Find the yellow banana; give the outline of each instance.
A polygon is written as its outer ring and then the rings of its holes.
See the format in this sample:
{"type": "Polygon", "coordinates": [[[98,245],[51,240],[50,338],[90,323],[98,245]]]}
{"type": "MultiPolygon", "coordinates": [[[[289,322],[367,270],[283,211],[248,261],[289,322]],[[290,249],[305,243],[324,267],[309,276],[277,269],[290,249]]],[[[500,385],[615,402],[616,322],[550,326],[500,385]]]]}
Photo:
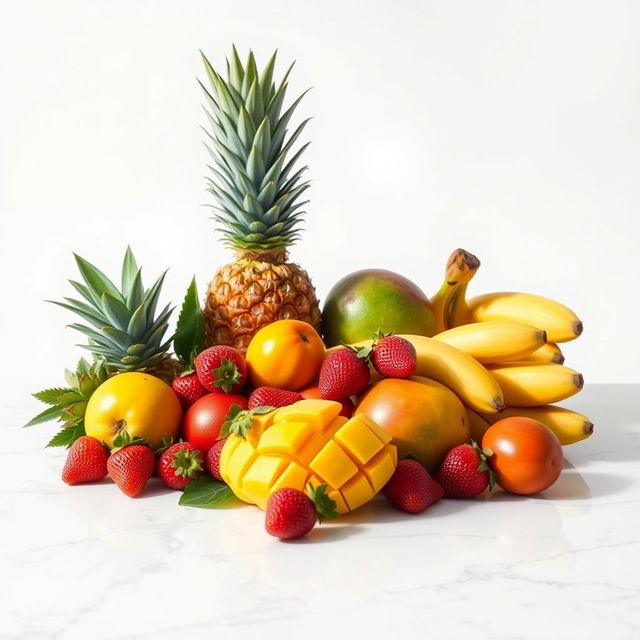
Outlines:
{"type": "Polygon", "coordinates": [[[559,364],[563,364],[565,360],[564,355],[556,343],[547,343],[535,351],[524,358],[524,360],[559,364]]]}
{"type": "MultiPolygon", "coordinates": [[[[503,418],[512,417],[527,417],[535,419],[541,422],[557,435],[562,445],[572,444],[588,437],[593,433],[594,425],[587,417],[579,413],[558,406],[546,405],[537,407],[508,407],[498,415],[493,414],[481,416],[485,421],[493,423],[503,418]]],[[[473,432],[473,424],[470,419],[470,424],[473,432]]]]}
{"type": "Polygon", "coordinates": [[[523,361],[498,364],[487,365],[488,371],[494,378],[501,388],[507,405],[521,407],[537,406],[555,403],[577,393],[583,386],[583,378],[581,374],[563,365],[523,361]]]}
{"type": "MultiPolygon", "coordinates": [[[[423,336],[401,334],[400,337],[405,339],[412,343],[416,351],[417,359],[417,367],[415,375],[432,379],[446,386],[454,392],[466,406],[483,413],[494,413],[500,411],[504,406],[504,399],[500,386],[481,364],[469,355],[445,343],[423,336]]],[[[371,346],[373,340],[365,340],[354,344],[353,346],[371,346]]]]}
{"type": "Polygon", "coordinates": [[[578,317],[567,307],[550,299],[527,293],[507,292],[489,293],[465,300],[466,287],[459,288],[450,306],[449,319],[453,326],[472,322],[503,321],[520,322],[538,327],[546,332],[548,341],[555,342],[566,342],[574,339],[582,333],[582,324],[578,317]]]}
{"type": "MultiPolygon", "coordinates": [[[[470,431],[470,437],[481,446],[482,438],[487,429],[490,427],[492,423],[482,416],[470,409],[466,408],[466,410],[470,431]]],[[[500,420],[502,413],[498,414],[491,414],[495,421],[500,420]]]]}
{"type": "Polygon", "coordinates": [[[445,273],[445,279],[440,289],[431,299],[432,306],[435,314],[435,331],[438,333],[448,329],[448,321],[449,307],[452,299],[456,291],[462,286],[468,283],[475,274],[480,265],[479,260],[472,254],[462,249],[458,249],[451,254],[448,260],[445,273]]]}
{"type": "Polygon", "coordinates": [[[433,339],[451,345],[473,357],[481,363],[498,363],[525,359],[545,344],[546,340],[545,332],[529,325],[512,322],[482,322],[459,326],[435,335],[433,339]]]}

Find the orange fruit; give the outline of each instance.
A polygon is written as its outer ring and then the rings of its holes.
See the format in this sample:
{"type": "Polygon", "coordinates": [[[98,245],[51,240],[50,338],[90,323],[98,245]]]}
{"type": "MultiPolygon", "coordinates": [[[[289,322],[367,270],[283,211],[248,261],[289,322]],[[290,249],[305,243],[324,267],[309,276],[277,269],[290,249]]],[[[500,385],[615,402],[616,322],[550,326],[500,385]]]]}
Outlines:
{"type": "Polygon", "coordinates": [[[254,335],[247,349],[246,356],[250,381],[254,387],[267,386],[296,391],[316,381],[325,355],[325,346],[319,335],[312,326],[302,321],[286,319],[274,322],[262,328],[254,335]]]}
{"type": "Polygon", "coordinates": [[[364,414],[392,436],[392,442],[397,446],[399,459],[409,453],[431,472],[436,470],[450,449],[467,441],[470,435],[466,412],[461,402],[455,394],[446,387],[435,381],[420,377],[414,377],[410,379],[383,379],[371,387],[364,395],[357,406],[354,415],[364,414]]]}

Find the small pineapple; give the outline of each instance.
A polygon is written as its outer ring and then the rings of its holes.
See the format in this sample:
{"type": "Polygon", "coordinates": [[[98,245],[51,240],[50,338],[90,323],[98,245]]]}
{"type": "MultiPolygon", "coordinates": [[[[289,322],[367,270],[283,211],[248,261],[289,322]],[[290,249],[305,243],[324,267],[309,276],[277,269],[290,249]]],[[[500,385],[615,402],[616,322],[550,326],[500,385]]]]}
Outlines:
{"type": "Polygon", "coordinates": [[[85,301],[64,297],[65,302],[53,302],[79,315],[87,324],[76,323],[68,325],[89,337],[89,343],[83,347],[91,352],[101,361],[110,373],[145,371],[168,381],[175,377],[179,364],[167,353],[172,339],[164,340],[173,308],[169,304],[156,316],[156,310],[165,274],[161,275],[149,290],[143,287],[141,272],[129,247],[123,260],[121,289],[117,288],[109,278],[93,265],[76,254],[75,259],[85,284],[73,280],[69,281],[85,301]]]}
{"type": "Polygon", "coordinates": [[[237,252],[237,260],[219,269],[209,286],[204,309],[207,346],[224,343],[245,351],[253,335],[263,326],[279,319],[291,318],[304,321],[319,329],[321,316],[314,288],[306,272],[297,265],[287,261],[287,248],[298,240],[303,206],[308,202],[299,200],[310,184],[301,178],[307,167],[296,168],[297,162],[309,143],[304,144],[287,160],[288,155],[309,120],[305,120],[287,137],[289,122],[304,93],[282,114],[290,67],[277,86],[273,80],[276,57],[275,52],[260,74],[252,51],[244,67],[233,47],[225,81],[202,55],[212,90],[200,83],[211,109],[207,112],[213,133],[207,132],[207,146],[216,166],[210,166],[213,177],[207,179],[209,191],[217,201],[214,218],[227,246],[237,252]]]}

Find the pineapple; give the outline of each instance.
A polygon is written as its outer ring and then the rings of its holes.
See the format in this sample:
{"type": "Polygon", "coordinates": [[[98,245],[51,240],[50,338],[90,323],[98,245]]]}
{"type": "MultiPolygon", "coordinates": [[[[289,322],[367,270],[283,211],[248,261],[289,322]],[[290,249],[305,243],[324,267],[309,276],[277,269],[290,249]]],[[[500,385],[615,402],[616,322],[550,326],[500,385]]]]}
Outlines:
{"type": "Polygon", "coordinates": [[[288,159],[289,154],[308,121],[304,120],[287,138],[287,127],[295,109],[304,95],[300,96],[282,113],[290,68],[276,87],[273,78],[276,56],[275,52],[260,74],[252,51],[244,67],[233,46],[225,81],[202,55],[211,87],[210,91],[201,83],[210,108],[207,112],[211,128],[206,146],[216,165],[209,167],[214,176],[207,178],[208,190],[216,200],[214,218],[225,245],[236,252],[237,259],[219,269],[209,286],[205,303],[205,338],[207,345],[226,344],[245,351],[253,335],[263,326],[279,319],[289,318],[305,321],[319,330],[321,316],[314,288],[306,272],[296,264],[288,262],[287,249],[298,239],[305,201],[299,200],[310,184],[301,178],[307,167],[297,167],[297,162],[309,143],[304,144],[288,159]]]}
{"type": "Polygon", "coordinates": [[[88,336],[90,342],[82,347],[93,353],[96,358],[103,363],[109,373],[145,371],[168,381],[175,377],[179,363],[167,353],[172,339],[163,340],[173,308],[169,304],[156,316],[156,309],[165,274],[161,275],[149,290],[145,289],[142,282],[141,274],[131,250],[127,248],[122,269],[122,282],[120,290],[100,270],[79,256],[74,256],[84,284],[70,279],[71,284],[85,301],[68,298],[55,304],[72,311],[81,317],[87,324],[76,323],[69,326],[88,336]]]}

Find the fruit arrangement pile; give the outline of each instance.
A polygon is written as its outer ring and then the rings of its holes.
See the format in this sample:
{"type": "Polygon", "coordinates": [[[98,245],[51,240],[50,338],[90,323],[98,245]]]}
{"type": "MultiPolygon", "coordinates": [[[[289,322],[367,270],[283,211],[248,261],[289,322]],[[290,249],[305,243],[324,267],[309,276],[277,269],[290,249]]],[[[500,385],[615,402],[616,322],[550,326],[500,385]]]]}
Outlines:
{"type": "Polygon", "coordinates": [[[376,269],[355,272],[336,282],[321,310],[308,274],[287,259],[287,249],[298,239],[308,183],[298,162],[307,145],[295,146],[308,120],[289,131],[290,121],[303,96],[284,109],[289,72],[275,82],[275,53],[260,73],[252,52],[243,65],[234,46],[223,78],[203,56],[210,86],[203,85],[210,126],[205,143],[213,159],[208,189],[215,199],[215,219],[226,245],[237,252],[236,260],[216,272],[201,307],[195,280],[189,285],[172,336],[167,335],[174,307],[159,305],[165,273],[147,289],[132,251],[126,250],[119,285],[91,263],[75,255],[80,280],[69,280],[78,296],[55,303],[79,317],[70,327],[83,334],[90,357],[66,373],[66,385],[33,394],[49,406],[26,426],[55,420],[62,424],[47,446],[69,448],[61,479],[70,485],[111,479],[128,497],[141,495],[154,473],[169,489],[180,491],[180,505],[212,508],[236,499],[266,510],[265,530],[282,539],[305,535],[320,521],[353,511],[381,492],[394,507],[417,514],[442,498],[473,498],[497,485],[521,496],[544,491],[558,479],[563,463],[562,447],[590,436],[594,425],[584,416],[555,404],[582,389],[582,375],[566,366],[559,344],[579,337],[583,325],[570,309],[547,298],[523,293],[494,293],[468,298],[466,289],[481,265],[476,257],[460,248],[448,259],[443,286],[429,299],[417,285],[397,273],[376,269]]]}

